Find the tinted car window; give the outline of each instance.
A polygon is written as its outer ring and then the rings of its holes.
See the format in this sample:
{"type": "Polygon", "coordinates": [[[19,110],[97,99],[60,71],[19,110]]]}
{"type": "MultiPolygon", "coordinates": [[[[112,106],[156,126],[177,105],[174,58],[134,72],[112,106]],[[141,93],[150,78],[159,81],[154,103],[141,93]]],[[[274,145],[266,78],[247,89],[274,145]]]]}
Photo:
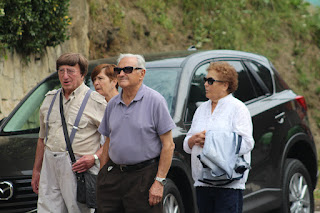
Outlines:
{"type": "MultiPolygon", "coordinates": [[[[205,95],[205,91],[203,78],[207,75],[207,69],[210,63],[207,63],[200,66],[195,72],[192,79],[187,108],[187,115],[186,122],[191,122],[195,111],[199,104],[207,100],[208,100],[205,95]]],[[[239,61],[223,60],[228,62],[229,64],[233,66],[238,73],[238,78],[239,82],[237,91],[234,92],[234,96],[244,102],[256,98],[257,96],[258,85],[256,89],[251,85],[257,85],[252,76],[245,70],[241,62],[239,61]]]]}
{"type": "Polygon", "coordinates": [[[253,70],[257,73],[271,93],[273,92],[273,86],[271,74],[269,70],[269,69],[262,65],[255,62],[248,62],[253,70]]]}
{"type": "Polygon", "coordinates": [[[276,92],[280,92],[284,90],[289,89],[288,85],[284,81],[280,76],[278,72],[275,69],[271,63],[271,67],[273,71],[274,75],[275,84],[275,88],[276,92]]]}
{"type": "Polygon", "coordinates": [[[206,63],[206,64],[200,66],[195,72],[192,79],[190,89],[187,107],[187,115],[186,120],[187,122],[191,122],[197,107],[203,102],[207,100],[208,100],[205,95],[204,80],[203,80],[206,75],[207,75],[207,71],[206,70],[210,63],[206,63]]]}
{"type": "Polygon", "coordinates": [[[238,74],[238,89],[234,92],[234,96],[243,102],[244,102],[248,101],[257,97],[255,90],[252,85],[253,79],[252,81],[252,76],[249,75],[251,74],[247,72],[240,61],[227,61],[228,63],[234,67],[238,74]]]}
{"type": "Polygon", "coordinates": [[[13,116],[7,124],[4,129],[4,132],[11,132],[20,131],[39,128],[40,124],[39,123],[39,110],[42,103],[45,97],[45,94],[50,90],[56,89],[60,87],[60,83],[58,79],[56,78],[51,78],[51,79],[47,81],[40,85],[22,105],[13,116]]]}
{"type": "Polygon", "coordinates": [[[169,111],[172,116],[173,114],[173,105],[175,100],[176,94],[178,76],[180,69],[174,68],[148,68],[146,74],[144,78],[144,84],[157,91],[166,99],[168,106],[169,111]]]}

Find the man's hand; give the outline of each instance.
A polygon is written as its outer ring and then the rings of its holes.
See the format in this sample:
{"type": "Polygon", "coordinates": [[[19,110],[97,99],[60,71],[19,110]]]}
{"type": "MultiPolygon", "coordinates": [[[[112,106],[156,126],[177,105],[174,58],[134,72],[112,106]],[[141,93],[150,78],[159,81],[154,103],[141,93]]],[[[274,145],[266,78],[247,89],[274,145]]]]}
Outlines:
{"type": "Polygon", "coordinates": [[[95,163],[95,159],[93,155],[85,155],[83,156],[79,159],[72,165],[72,169],[74,172],[78,172],[79,173],[84,172],[91,168],[95,163]]]}
{"type": "Polygon", "coordinates": [[[34,171],[32,177],[31,185],[33,190],[36,194],[38,194],[39,188],[40,172],[38,172],[34,171]]]}
{"type": "Polygon", "coordinates": [[[31,185],[33,190],[37,195],[39,190],[40,173],[42,166],[43,159],[44,153],[44,147],[45,147],[44,143],[44,139],[42,138],[38,138],[38,140],[36,152],[35,160],[33,169],[31,185]]]}
{"type": "Polygon", "coordinates": [[[164,186],[159,182],[158,181],[154,181],[154,182],[149,191],[149,205],[152,206],[156,205],[162,201],[163,195],[164,186]]]}

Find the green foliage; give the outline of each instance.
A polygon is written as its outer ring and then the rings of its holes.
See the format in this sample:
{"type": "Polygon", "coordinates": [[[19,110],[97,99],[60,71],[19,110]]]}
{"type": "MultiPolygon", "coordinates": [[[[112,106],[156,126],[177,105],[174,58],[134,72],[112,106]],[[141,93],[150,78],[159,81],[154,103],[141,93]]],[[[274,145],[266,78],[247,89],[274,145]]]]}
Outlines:
{"type": "Polygon", "coordinates": [[[173,29],[173,25],[172,21],[168,15],[167,16],[167,11],[170,5],[171,7],[172,5],[173,1],[166,1],[142,0],[138,0],[135,5],[140,8],[141,8],[143,12],[149,20],[155,23],[159,24],[168,30],[172,30],[173,29]]]}
{"type": "Polygon", "coordinates": [[[112,17],[113,23],[115,26],[120,25],[121,25],[125,16],[125,13],[124,8],[122,8],[117,0],[113,0],[114,1],[110,1],[112,2],[108,4],[108,12],[112,17]]]}
{"type": "Polygon", "coordinates": [[[184,24],[189,27],[193,28],[194,38],[195,42],[201,45],[205,41],[212,45],[208,48],[221,49],[225,49],[229,48],[234,49],[248,50],[250,51],[254,50],[270,51],[265,46],[266,41],[275,41],[281,38],[284,29],[288,30],[291,35],[296,39],[304,41],[316,42],[320,48],[320,14],[318,9],[311,15],[309,9],[309,4],[302,0],[283,0],[279,1],[273,0],[245,0],[233,1],[217,0],[213,1],[205,0],[183,0],[184,18],[184,24]],[[248,44],[243,45],[246,41],[248,44]]]}
{"type": "Polygon", "coordinates": [[[68,15],[68,10],[69,0],[3,0],[0,4],[0,27],[0,48],[16,49],[17,52],[21,54],[28,55],[31,53],[41,53],[46,46],[55,46],[63,42],[68,39],[67,30],[67,26],[71,24],[71,19],[68,15]]]}

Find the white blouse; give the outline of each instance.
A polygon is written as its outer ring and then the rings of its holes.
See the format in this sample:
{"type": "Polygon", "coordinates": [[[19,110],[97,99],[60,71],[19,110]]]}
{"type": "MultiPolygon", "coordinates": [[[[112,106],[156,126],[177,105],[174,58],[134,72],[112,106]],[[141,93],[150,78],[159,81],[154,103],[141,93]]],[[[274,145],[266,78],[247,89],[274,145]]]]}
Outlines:
{"type": "MultiPolygon", "coordinates": [[[[192,175],[195,182],[193,186],[206,186],[210,187],[212,186],[199,181],[203,167],[200,161],[197,157],[202,151],[201,146],[194,145],[192,149],[189,148],[188,141],[191,136],[204,130],[209,131],[207,130],[223,131],[234,132],[242,136],[242,141],[239,156],[243,155],[245,160],[250,164],[251,160],[251,151],[254,146],[254,140],[252,135],[253,131],[253,127],[250,112],[243,102],[233,97],[234,95],[230,94],[219,100],[212,114],[211,111],[212,108],[210,99],[199,106],[196,111],[193,118],[191,127],[187,134],[186,139],[185,137],[183,147],[186,153],[191,154],[191,161],[192,175]]],[[[243,178],[224,186],[218,186],[224,188],[245,189],[245,184],[247,180],[249,171],[247,170],[244,174],[243,178]]]]}

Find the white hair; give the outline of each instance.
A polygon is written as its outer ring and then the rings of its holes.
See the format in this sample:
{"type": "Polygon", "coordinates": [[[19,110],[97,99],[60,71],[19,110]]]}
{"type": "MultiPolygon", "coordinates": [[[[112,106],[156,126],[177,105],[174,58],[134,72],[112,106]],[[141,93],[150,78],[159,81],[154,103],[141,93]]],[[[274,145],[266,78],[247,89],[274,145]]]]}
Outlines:
{"type": "Polygon", "coordinates": [[[132,57],[136,58],[137,60],[137,67],[142,67],[140,68],[146,69],[145,66],[146,63],[144,57],[142,55],[136,54],[132,54],[129,53],[125,54],[120,54],[117,60],[117,64],[119,64],[119,63],[123,58],[132,57]]]}

